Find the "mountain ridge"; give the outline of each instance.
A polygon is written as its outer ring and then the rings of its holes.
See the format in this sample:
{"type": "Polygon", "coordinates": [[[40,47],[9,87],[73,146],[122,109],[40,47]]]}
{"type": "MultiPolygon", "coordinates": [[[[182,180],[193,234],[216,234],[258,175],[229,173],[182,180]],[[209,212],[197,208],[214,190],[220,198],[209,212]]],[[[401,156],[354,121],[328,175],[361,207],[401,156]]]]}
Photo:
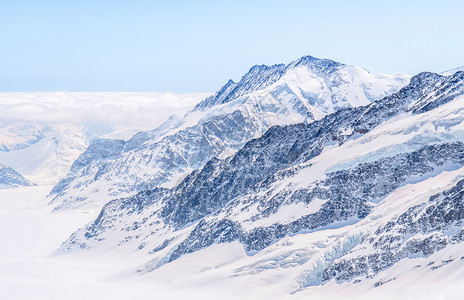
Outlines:
{"type": "Polygon", "coordinates": [[[292,124],[302,122],[311,122],[339,109],[370,103],[374,95],[381,96],[396,90],[408,82],[409,78],[405,76],[392,77],[381,75],[373,75],[362,69],[308,56],[295,61],[287,65],[282,64],[271,66],[255,66],[237,83],[230,81],[213,96],[206,98],[182,119],[170,120],[159,128],[133,137],[130,141],[138,141],[124,147],[128,152],[122,151],[115,160],[88,165],[68,174],[61,182],[57,184],[49,196],[51,203],[60,209],[77,205],[95,204],[99,207],[116,195],[124,196],[157,186],[164,187],[174,186],[191,171],[200,168],[212,157],[228,157],[250,140],[261,135],[272,125],[292,124]],[[101,175],[99,180],[94,180],[97,173],[101,175]]]}

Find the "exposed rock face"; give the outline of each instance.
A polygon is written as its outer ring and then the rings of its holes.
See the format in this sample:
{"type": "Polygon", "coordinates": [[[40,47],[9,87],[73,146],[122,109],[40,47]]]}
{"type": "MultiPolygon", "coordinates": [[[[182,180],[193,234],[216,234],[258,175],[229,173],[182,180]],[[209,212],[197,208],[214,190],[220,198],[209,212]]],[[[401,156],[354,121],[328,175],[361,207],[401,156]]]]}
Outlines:
{"type": "MultiPolygon", "coordinates": [[[[228,242],[235,240],[239,240],[244,244],[247,251],[259,251],[286,236],[306,230],[314,230],[334,223],[351,219],[363,219],[370,211],[370,203],[375,202],[389,194],[410,178],[421,176],[431,173],[445,164],[464,166],[464,143],[454,143],[428,146],[412,153],[402,154],[370,163],[364,163],[352,169],[327,174],[327,179],[313,183],[314,188],[299,189],[295,191],[284,190],[274,195],[270,200],[266,201],[264,197],[255,197],[245,198],[246,206],[257,204],[260,218],[265,218],[278,211],[281,206],[301,202],[309,205],[313,201],[324,201],[319,210],[286,224],[275,223],[265,227],[260,226],[248,231],[243,229],[239,222],[223,218],[213,218],[207,221],[202,221],[197,225],[188,238],[179,245],[170,257],[171,261],[183,254],[192,252],[215,243],[228,242]]],[[[231,206],[243,204],[236,202],[228,205],[224,212],[220,212],[216,215],[228,216],[227,210],[231,210],[231,206]]],[[[258,220],[258,214],[253,217],[258,220]]]]}

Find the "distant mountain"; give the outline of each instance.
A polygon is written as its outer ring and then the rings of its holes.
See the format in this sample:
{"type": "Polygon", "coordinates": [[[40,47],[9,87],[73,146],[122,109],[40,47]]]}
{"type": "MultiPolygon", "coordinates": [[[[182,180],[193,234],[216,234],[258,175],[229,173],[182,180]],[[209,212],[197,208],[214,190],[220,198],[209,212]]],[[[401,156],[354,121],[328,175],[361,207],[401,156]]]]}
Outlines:
{"type": "Polygon", "coordinates": [[[46,133],[46,129],[32,122],[20,122],[8,123],[0,121],[0,151],[6,152],[23,149],[28,147],[32,145],[42,139],[46,133]]]}
{"type": "Polygon", "coordinates": [[[441,73],[443,75],[447,76],[455,74],[456,72],[460,72],[464,71],[464,66],[460,67],[459,67],[451,69],[441,73]]]}
{"type": "Polygon", "coordinates": [[[32,183],[26,179],[13,169],[4,164],[0,163],[0,189],[7,188],[22,186],[30,186],[34,184],[32,183]]]}
{"type": "Polygon", "coordinates": [[[368,104],[398,90],[409,82],[409,77],[403,74],[387,75],[372,74],[358,67],[346,65],[330,60],[305,56],[287,65],[255,66],[236,83],[231,80],[213,96],[208,97],[182,118],[172,118],[154,130],[138,133],[126,142],[117,142],[118,146],[114,147],[115,141],[97,143],[79,158],[66,176],[52,189],[49,198],[57,210],[78,205],[93,205],[99,208],[111,198],[128,196],[148,189],[174,187],[193,171],[203,167],[207,162],[215,157],[222,158],[229,157],[251,140],[259,137],[274,125],[284,125],[300,123],[311,123],[339,110],[368,104]]]}
{"type": "Polygon", "coordinates": [[[141,130],[152,128],[163,121],[171,114],[182,114],[193,107],[205,94],[188,94],[184,95],[148,93],[114,93],[100,92],[92,93],[39,92],[35,93],[0,93],[0,161],[10,166],[35,183],[48,185],[55,184],[68,173],[72,164],[85,149],[93,142],[104,138],[127,139],[141,130]]]}

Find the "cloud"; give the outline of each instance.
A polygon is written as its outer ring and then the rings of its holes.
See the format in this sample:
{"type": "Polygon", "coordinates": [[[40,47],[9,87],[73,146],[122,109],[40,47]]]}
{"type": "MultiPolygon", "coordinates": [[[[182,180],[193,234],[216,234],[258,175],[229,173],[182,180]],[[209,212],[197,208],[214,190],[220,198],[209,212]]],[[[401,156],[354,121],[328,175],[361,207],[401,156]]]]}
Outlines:
{"type": "Polygon", "coordinates": [[[150,93],[130,92],[92,92],[87,93],[81,92],[32,92],[30,93],[0,93],[0,120],[9,121],[30,121],[44,123],[63,123],[80,125],[93,124],[104,124],[124,126],[141,129],[151,129],[156,127],[166,120],[170,115],[182,115],[194,107],[194,105],[209,95],[204,93],[198,94],[150,93]]]}

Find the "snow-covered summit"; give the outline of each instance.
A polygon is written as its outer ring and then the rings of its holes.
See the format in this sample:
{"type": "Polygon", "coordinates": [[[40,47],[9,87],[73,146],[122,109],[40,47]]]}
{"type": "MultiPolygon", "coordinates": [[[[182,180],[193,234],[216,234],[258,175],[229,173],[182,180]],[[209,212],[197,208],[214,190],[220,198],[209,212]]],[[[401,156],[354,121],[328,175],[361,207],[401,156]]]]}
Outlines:
{"type": "MultiPolygon", "coordinates": [[[[67,176],[56,185],[49,197],[56,206],[55,216],[68,216],[81,210],[69,211],[81,204],[88,213],[108,201],[95,219],[70,236],[50,258],[90,258],[92,267],[96,260],[116,261],[118,275],[143,277],[150,284],[155,281],[168,286],[184,286],[187,281],[196,286],[214,281],[214,286],[240,287],[250,298],[249,291],[258,286],[276,298],[305,298],[337,289],[342,296],[349,290],[381,291],[426,277],[430,280],[455,278],[459,285],[462,281],[464,238],[464,109],[464,71],[446,75],[424,72],[407,80],[408,84],[389,94],[402,75],[373,75],[362,69],[312,57],[305,57],[288,65],[256,66],[238,84],[230,80],[204,107],[198,106],[183,117],[173,116],[155,129],[139,132],[127,140],[100,134],[73,163],[67,176]],[[370,97],[384,93],[389,95],[372,102],[370,97]],[[120,261],[123,257],[129,258],[122,268],[120,261]]],[[[43,137],[26,148],[3,153],[31,150],[47,138],[43,137]]],[[[108,127],[103,125],[88,131],[99,133],[106,132],[108,127]]]]}
{"type": "Polygon", "coordinates": [[[194,110],[203,110],[212,106],[227,103],[254,92],[262,90],[276,91],[278,89],[289,89],[292,94],[305,100],[306,104],[316,111],[317,119],[328,113],[334,112],[338,107],[350,107],[368,104],[374,100],[379,99],[397,90],[399,86],[403,86],[408,83],[409,76],[399,73],[391,75],[372,74],[361,68],[347,65],[328,59],[321,59],[310,56],[305,56],[286,65],[280,64],[270,66],[262,65],[254,65],[242,78],[237,84],[230,79],[216,94],[207,98],[196,106],[194,110]]]}

